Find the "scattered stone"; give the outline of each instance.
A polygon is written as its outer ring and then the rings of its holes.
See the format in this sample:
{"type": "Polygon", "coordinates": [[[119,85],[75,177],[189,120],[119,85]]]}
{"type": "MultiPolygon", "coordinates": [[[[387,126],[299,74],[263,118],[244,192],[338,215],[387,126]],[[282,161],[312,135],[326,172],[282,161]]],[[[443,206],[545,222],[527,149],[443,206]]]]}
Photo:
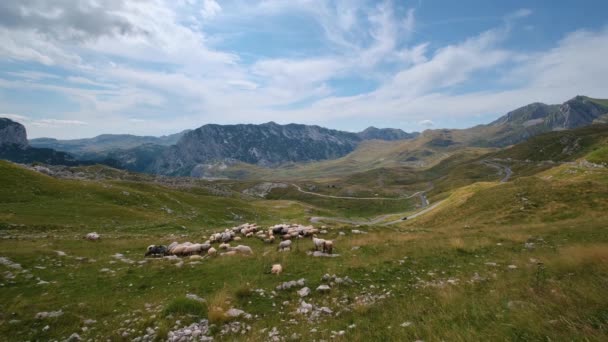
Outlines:
{"type": "Polygon", "coordinates": [[[399,326],[404,327],[408,327],[412,325],[412,322],[407,321],[403,323],[399,326]]]}
{"type": "Polygon", "coordinates": [[[197,302],[204,303],[206,302],[205,299],[204,299],[200,297],[195,294],[192,294],[190,293],[186,295],[186,298],[197,301],[197,302]]]}
{"type": "Polygon", "coordinates": [[[329,315],[333,314],[333,312],[330,308],[326,307],[322,307],[318,310],[321,312],[329,315]]]}
{"type": "Polygon", "coordinates": [[[511,269],[516,269],[519,268],[515,265],[508,265],[508,268],[511,269]]]}
{"type": "Polygon", "coordinates": [[[316,290],[319,292],[324,293],[329,292],[331,289],[332,288],[328,285],[323,284],[323,285],[318,286],[316,290]]]}
{"type": "Polygon", "coordinates": [[[300,278],[302,279],[289,281],[281,284],[276,287],[276,290],[286,290],[290,289],[294,287],[300,286],[304,286],[306,281],[304,278],[300,278]]]}
{"type": "Polygon", "coordinates": [[[232,308],[225,312],[227,317],[234,318],[242,317],[247,319],[251,319],[252,317],[252,315],[245,312],[245,311],[238,309],[234,308],[232,308]]]}
{"type": "Polygon", "coordinates": [[[63,341],[66,342],[75,342],[82,341],[82,339],[77,333],[73,333],[72,335],[63,341]]]}
{"type": "Polygon", "coordinates": [[[63,315],[63,311],[61,310],[57,310],[59,311],[41,312],[37,313],[35,316],[36,319],[42,319],[51,318],[55,318],[60,316],[63,315]]]}
{"type": "Polygon", "coordinates": [[[9,258],[5,257],[0,257],[0,264],[1,264],[10,268],[17,269],[22,269],[22,267],[21,265],[10,260],[9,258]]]}
{"type": "Polygon", "coordinates": [[[305,297],[309,295],[311,291],[310,290],[308,287],[303,287],[303,288],[297,291],[298,295],[301,297],[305,297]]]}
{"type": "Polygon", "coordinates": [[[338,254],[332,254],[324,253],[320,251],[313,251],[315,252],[308,251],[307,253],[308,255],[312,255],[314,257],[336,257],[341,256],[338,254]]]}
{"type": "Polygon", "coordinates": [[[312,311],[313,309],[313,308],[312,304],[307,303],[304,301],[302,301],[299,308],[297,309],[297,313],[304,314],[306,314],[312,311]]]}
{"type": "Polygon", "coordinates": [[[167,334],[167,341],[170,342],[195,341],[213,341],[213,337],[210,336],[209,328],[209,324],[208,320],[204,319],[197,323],[194,323],[186,327],[172,331],[167,334]]]}

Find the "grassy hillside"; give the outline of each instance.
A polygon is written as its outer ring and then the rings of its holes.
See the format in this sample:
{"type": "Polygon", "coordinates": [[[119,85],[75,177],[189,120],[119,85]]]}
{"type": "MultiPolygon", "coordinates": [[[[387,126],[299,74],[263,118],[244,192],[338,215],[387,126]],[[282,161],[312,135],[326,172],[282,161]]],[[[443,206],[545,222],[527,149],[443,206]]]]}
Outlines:
{"type": "Polygon", "coordinates": [[[149,231],[156,229],[179,229],[183,226],[192,228],[224,226],[248,220],[264,221],[278,218],[273,216],[272,211],[260,210],[260,203],[233,198],[212,196],[205,190],[196,187],[178,190],[151,183],[126,181],[89,181],[57,179],[5,162],[0,162],[0,224],[18,224],[50,228],[63,227],[85,229],[149,231]]]}
{"type": "Polygon", "coordinates": [[[608,125],[600,125],[598,124],[572,130],[547,133],[532,138],[527,141],[495,153],[493,157],[506,159],[510,158],[518,160],[547,161],[545,160],[562,161],[571,161],[588,156],[592,161],[597,163],[608,162],[605,158],[607,153],[606,149],[608,146],[608,125]]]}
{"type": "MultiPolygon", "coordinates": [[[[256,239],[245,239],[241,242],[255,249],[252,257],[221,257],[199,260],[144,260],[143,252],[148,244],[174,241],[203,241],[212,228],[175,232],[171,229],[153,229],[145,235],[119,231],[104,234],[99,242],[88,242],[68,231],[54,230],[46,237],[33,235],[22,227],[4,227],[0,241],[1,255],[21,265],[20,271],[0,263],[4,276],[0,300],[4,314],[0,316],[0,337],[18,335],[29,340],[63,339],[76,332],[85,339],[129,340],[153,332],[160,341],[171,331],[208,318],[215,324],[210,333],[219,341],[266,341],[271,331],[284,338],[366,341],[379,340],[605,340],[608,335],[608,301],[604,295],[608,273],[608,219],[605,215],[608,178],[605,170],[563,165],[538,175],[507,183],[483,182],[454,191],[445,204],[428,214],[394,227],[365,227],[366,234],[353,234],[350,227],[330,225],[326,237],[335,240],[337,258],[315,258],[306,254],[313,244],[309,239],[297,240],[291,253],[278,253],[275,245],[267,245],[256,239]],[[296,313],[302,302],[295,290],[275,290],[279,283],[304,278],[312,293],[303,299],[317,308],[326,307],[332,312],[315,315],[296,313]],[[253,315],[249,318],[228,319],[217,313],[232,306],[253,315]],[[325,273],[353,279],[353,284],[322,281],[325,273]],[[268,273],[271,264],[282,263],[284,271],[279,277],[268,273]],[[37,312],[62,311],[58,318],[36,318],[37,312]],[[315,291],[317,286],[330,282],[331,290],[325,294],[315,291]],[[203,303],[187,298],[188,293],[205,299],[203,303]]],[[[45,196],[54,189],[67,199],[73,191],[82,195],[77,184],[67,191],[63,182],[54,183],[45,178],[3,165],[3,176],[21,177],[28,189],[40,189],[36,195],[45,196]]],[[[94,191],[95,200],[107,204],[120,199],[112,196],[114,187],[152,196],[157,187],[126,183],[94,191]]],[[[287,212],[294,202],[260,201],[268,211],[287,212]]],[[[33,217],[42,222],[61,214],[57,211],[47,211],[47,217],[33,217]]],[[[256,204],[237,203],[251,210],[256,204]]],[[[86,200],[71,208],[91,204],[86,200]]],[[[194,195],[182,195],[181,202],[194,195]]],[[[135,206],[125,201],[126,208],[135,206]]]]}

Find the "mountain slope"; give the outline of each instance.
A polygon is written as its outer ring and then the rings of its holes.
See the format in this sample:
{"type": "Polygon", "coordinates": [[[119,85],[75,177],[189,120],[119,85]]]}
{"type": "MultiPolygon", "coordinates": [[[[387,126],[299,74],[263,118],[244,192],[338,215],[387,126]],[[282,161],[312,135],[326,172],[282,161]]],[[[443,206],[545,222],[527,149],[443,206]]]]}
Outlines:
{"type": "Polygon", "coordinates": [[[371,140],[373,139],[391,141],[396,140],[400,140],[411,139],[416,137],[420,134],[417,132],[407,133],[400,129],[386,128],[380,129],[372,126],[357,134],[363,140],[371,140]]]}
{"type": "Polygon", "coordinates": [[[0,118],[0,147],[13,146],[21,149],[26,148],[28,144],[25,127],[22,125],[7,118],[0,118]]]}
{"type": "Polygon", "coordinates": [[[361,140],[355,133],[343,132],[320,127],[294,124],[281,125],[271,122],[260,125],[205,125],[184,135],[177,144],[167,149],[148,171],[163,174],[190,174],[191,170],[198,164],[205,164],[228,160],[235,160],[247,163],[265,166],[273,166],[288,162],[297,162],[339,158],[354,150],[361,140]]]}
{"type": "Polygon", "coordinates": [[[534,103],[517,109],[506,114],[488,125],[481,125],[465,130],[471,137],[469,143],[473,145],[502,147],[518,143],[541,133],[575,128],[590,125],[596,120],[608,113],[608,105],[605,100],[593,99],[583,96],[576,97],[560,105],[548,105],[540,103],[534,103]]]}

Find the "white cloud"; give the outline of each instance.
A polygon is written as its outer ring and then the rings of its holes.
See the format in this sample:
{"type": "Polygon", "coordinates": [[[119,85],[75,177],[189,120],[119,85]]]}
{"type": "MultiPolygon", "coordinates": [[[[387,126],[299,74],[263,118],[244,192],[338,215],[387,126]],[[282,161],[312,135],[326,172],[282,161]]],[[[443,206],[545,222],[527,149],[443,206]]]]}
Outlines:
{"type": "Polygon", "coordinates": [[[16,114],[4,113],[0,113],[0,117],[5,118],[11,119],[11,120],[19,122],[25,121],[29,121],[29,118],[25,116],[16,114]]]}
{"type": "Polygon", "coordinates": [[[203,7],[201,11],[201,15],[206,19],[210,19],[214,17],[219,14],[222,10],[221,6],[214,0],[203,0],[203,7]]]}
{"type": "Polygon", "coordinates": [[[434,122],[431,120],[426,119],[418,122],[419,125],[426,127],[430,127],[434,126],[434,122]]]}

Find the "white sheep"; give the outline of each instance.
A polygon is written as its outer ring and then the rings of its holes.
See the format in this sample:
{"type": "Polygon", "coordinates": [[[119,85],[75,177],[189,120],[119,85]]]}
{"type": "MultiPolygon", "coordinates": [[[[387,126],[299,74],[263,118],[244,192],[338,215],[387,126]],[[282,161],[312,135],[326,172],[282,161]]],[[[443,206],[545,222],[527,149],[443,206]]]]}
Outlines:
{"type": "Polygon", "coordinates": [[[207,254],[209,256],[213,256],[217,255],[217,250],[214,248],[212,247],[208,249],[207,254]]]}
{"type": "Polygon", "coordinates": [[[237,245],[239,246],[227,248],[230,252],[231,251],[237,252],[241,254],[253,255],[253,251],[251,248],[251,247],[243,245],[237,245]]]}
{"type": "Polygon", "coordinates": [[[275,264],[273,265],[272,266],[271,273],[276,275],[280,275],[280,274],[283,270],[282,266],[279,264],[275,264]]]}
{"type": "Polygon", "coordinates": [[[225,250],[229,248],[230,246],[230,244],[228,243],[221,243],[218,248],[221,249],[225,250]]]}
{"type": "Polygon", "coordinates": [[[325,240],[323,239],[316,238],[314,235],[312,239],[313,240],[315,251],[318,251],[319,249],[324,247],[325,240]]]}
{"type": "Polygon", "coordinates": [[[286,241],[282,241],[279,243],[278,250],[282,251],[289,248],[290,250],[292,242],[291,240],[284,240],[286,241]]]}
{"type": "Polygon", "coordinates": [[[100,235],[98,233],[94,232],[86,234],[85,239],[92,241],[95,241],[100,239],[100,235]]]}

